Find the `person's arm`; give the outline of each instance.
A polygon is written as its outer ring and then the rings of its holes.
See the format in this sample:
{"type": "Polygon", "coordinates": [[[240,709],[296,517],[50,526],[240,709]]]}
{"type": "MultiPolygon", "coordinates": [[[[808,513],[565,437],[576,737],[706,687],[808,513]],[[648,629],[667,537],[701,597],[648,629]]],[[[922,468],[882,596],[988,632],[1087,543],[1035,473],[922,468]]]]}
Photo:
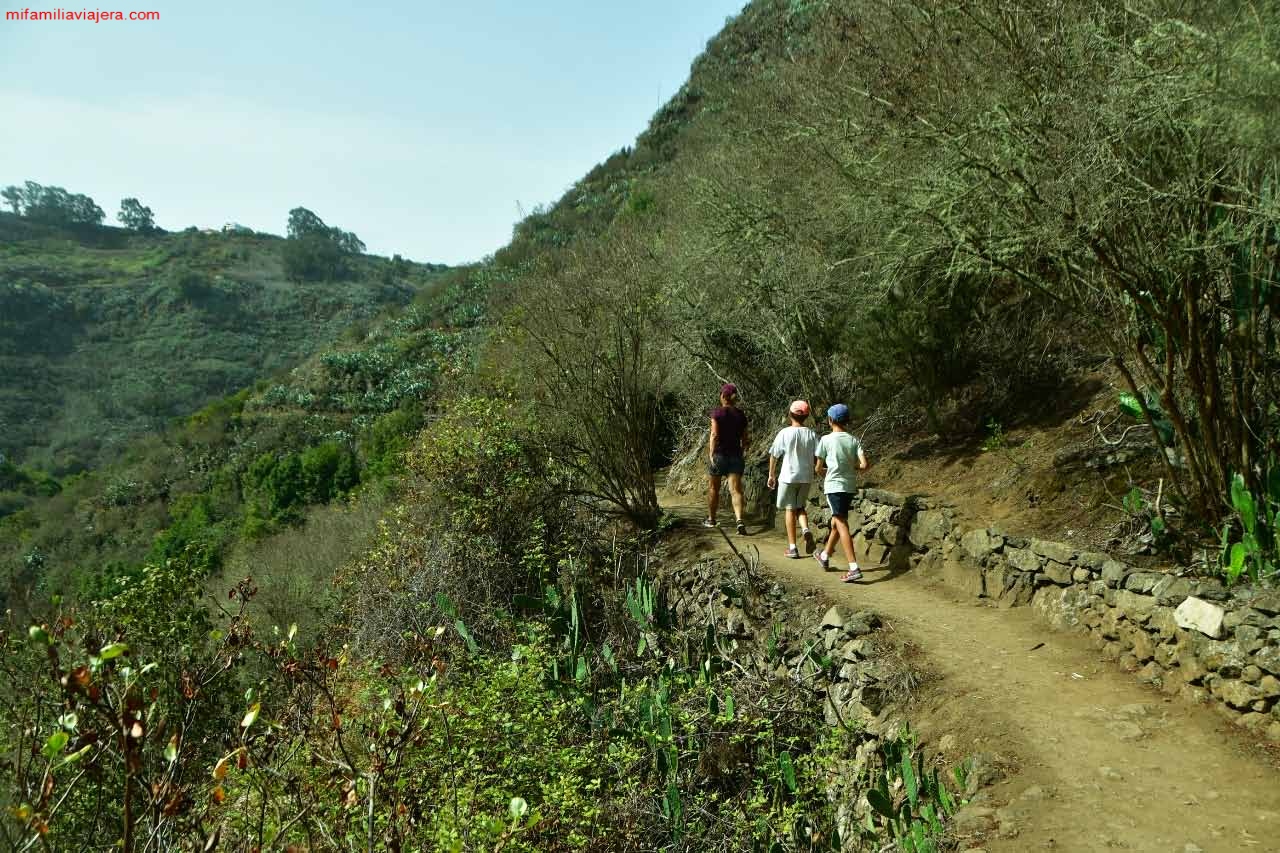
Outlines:
{"type": "Polygon", "coordinates": [[[771,453],[769,455],[769,463],[768,486],[770,489],[775,488],[777,484],[776,477],[777,462],[778,458],[771,453]]]}
{"type": "Polygon", "coordinates": [[[710,434],[708,448],[708,459],[714,461],[714,450],[718,434],[718,424],[715,418],[711,418],[710,434]]]}
{"type": "Polygon", "coordinates": [[[858,446],[858,464],[859,470],[866,470],[868,467],[868,463],[861,445],[858,446]]]}
{"type": "Polygon", "coordinates": [[[824,459],[816,449],[815,452],[815,477],[823,477],[825,472],[826,467],[824,459]]]}

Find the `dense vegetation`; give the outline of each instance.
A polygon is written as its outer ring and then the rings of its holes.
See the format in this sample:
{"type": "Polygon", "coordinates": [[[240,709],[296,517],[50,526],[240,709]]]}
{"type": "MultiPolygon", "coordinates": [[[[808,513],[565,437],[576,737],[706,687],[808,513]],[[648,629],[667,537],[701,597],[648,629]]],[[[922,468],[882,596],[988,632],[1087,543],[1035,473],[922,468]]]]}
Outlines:
{"type": "MultiPolygon", "coordinates": [[[[531,217],[499,260],[525,264],[510,314],[512,362],[526,366],[535,395],[575,417],[565,425],[566,465],[586,464],[596,484],[611,484],[620,449],[655,445],[674,426],[648,414],[655,404],[693,416],[676,428],[696,429],[711,388],[731,376],[762,420],[796,395],[821,402],[847,399],[887,431],[925,419],[931,430],[962,439],[992,418],[1006,424],[1031,417],[1101,351],[1129,388],[1114,412],[1135,414],[1164,462],[1159,489],[1164,501],[1147,512],[1175,547],[1224,540],[1224,570],[1231,578],[1276,574],[1274,522],[1280,502],[1276,280],[1280,265],[1279,80],[1271,55],[1276,19],[1247,4],[1150,2],[1122,8],[983,2],[940,9],[929,3],[754,2],[710,45],[689,82],[636,143],[589,175],[553,208],[531,217]],[[602,455],[574,444],[584,436],[602,455]]],[[[649,471],[636,469],[627,488],[601,491],[637,522],[653,518],[649,471]]]]}
{"type": "Polygon", "coordinates": [[[403,306],[432,281],[439,268],[353,255],[344,261],[342,281],[314,278],[298,284],[286,274],[289,241],[249,233],[157,233],[147,227],[136,233],[102,227],[74,228],[45,225],[36,217],[0,214],[0,425],[0,451],[11,461],[63,478],[115,458],[130,438],[160,430],[168,421],[293,365],[333,341],[354,322],[367,322],[389,307],[403,306]]]}
{"type": "MultiPolygon", "coordinates": [[[[919,424],[963,439],[989,418],[1027,418],[1101,351],[1130,384],[1115,413],[1144,424],[1164,468],[1152,523],[1176,525],[1171,542],[1221,541],[1225,574],[1268,581],[1277,571],[1276,301],[1280,76],[1269,48],[1280,36],[1277,4],[1139,2],[1122,8],[1049,4],[756,0],[709,44],[686,85],[636,142],[591,171],[557,203],[528,217],[490,263],[454,273],[407,312],[358,329],[281,380],[237,392],[130,449],[118,463],[68,484],[10,466],[0,476],[29,506],[0,523],[13,592],[32,608],[2,636],[3,722],[15,747],[5,767],[10,842],[73,847],[277,847],[421,849],[832,849],[837,815],[822,782],[857,744],[858,733],[828,729],[783,686],[751,684],[724,664],[716,638],[670,625],[644,571],[662,523],[653,477],[679,444],[700,443],[704,406],[722,378],[736,380],[760,424],[792,397],[848,401],[887,430],[919,424]]],[[[299,215],[297,234],[336,276],[353,246],[341,231],[299,215]]]]}

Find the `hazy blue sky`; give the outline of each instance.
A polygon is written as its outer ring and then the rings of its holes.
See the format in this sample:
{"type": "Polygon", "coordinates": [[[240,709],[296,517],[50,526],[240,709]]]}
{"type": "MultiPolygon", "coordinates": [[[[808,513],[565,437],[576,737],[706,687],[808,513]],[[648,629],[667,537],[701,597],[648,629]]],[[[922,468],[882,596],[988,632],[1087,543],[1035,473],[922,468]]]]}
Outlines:
{"type": "Polygon", "coordinates": [[[498,0],[340,3],[296,0],[116,0],[96,4],[0,0],[0,9],[160,11],[159,22],[0,21],[0,185],[30,179],[92,195],[113,222],[121,197],[133,195],[152,207],[162,228],[238,223],[283,234],[289,209],[300,204],[363,238],[372,252],[450,263],[479,259],[507,242],[519,209],[554,200],[591,166],[634,139],[660,105],[685,81],[691,61],[745,0],[652,0],[642,3],[577,0],[498,0]]]}

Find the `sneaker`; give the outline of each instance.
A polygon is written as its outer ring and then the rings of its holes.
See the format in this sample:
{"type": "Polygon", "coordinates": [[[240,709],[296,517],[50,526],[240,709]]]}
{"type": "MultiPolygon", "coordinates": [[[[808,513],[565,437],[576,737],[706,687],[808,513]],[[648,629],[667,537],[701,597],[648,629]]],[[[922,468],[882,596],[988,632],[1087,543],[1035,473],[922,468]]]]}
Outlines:
{"type": "Polygon", "coordinates": [[[701,525],[705,528],[713,528],[717,527],[717,523],[713,520],[709,518],[705,518],[701,525]]]}
{"type": "Polygon", "coordinates": [[[787,547],[784,557],[791,559],[800,559],[800,554],[795,544],[787,547]]]}
{"type": "Polygon", "coordinates": [[[736,528],[737,534],[745,536],[747,532],[745,524],[740,519],[737,523],[736,528]]]}
{"type": "Polygon", "coordinates": [[[844,583],[851,583],[859,581],[864,577],[860,569],[854,568],[849,570],[842,576],[841,581],[844,583]]]}
{"type": "Polygon", "coordinates": [[[830,569],[829,560],[824,560],[822,557],[820,552],[815,552],[811,555],[818,563],[824,572],[830,569]]]}
{"type": "Polygon", "coordinates": [[[810,529],[807,528],[802,531],[802,535],[806,552],[812,554],[815,548],[815,541],[812,533],[810,529]]]}

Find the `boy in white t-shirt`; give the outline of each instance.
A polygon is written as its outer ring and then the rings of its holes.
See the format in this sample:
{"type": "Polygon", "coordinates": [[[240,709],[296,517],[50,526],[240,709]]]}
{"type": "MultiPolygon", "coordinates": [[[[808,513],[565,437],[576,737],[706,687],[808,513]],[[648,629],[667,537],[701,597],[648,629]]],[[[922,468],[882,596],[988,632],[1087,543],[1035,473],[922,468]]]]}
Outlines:
{"type": "Polygon", "coordinates": [[[859,441],[846,430],[851,412],[844,403],[836,403],[826,411],[832,432],[820,439],[816,452],[816,474],[825,474],[824,489],[832,514],[830,535],[822,551],[813,556],[825,570],[829,568],[829,556],[839,539],[850,567],[841,580],[845,582],[855,582],[863,577],[856,560],[847,519],[856,488],[856,472],[868,468],[864,451],[859,441]]]}
{"type": "Polygon", "coordinates": [[[785,510],[785,524],[789,545],[785,554],[787,558],[798,559],[800,555],[797,546],[796,527],[798,516],[807,552],[813,553],[814,539],[809,527],[806,506],[810,486],[814,477],[814,459],[818,440],[815,432],[804,424],[811,411],[805,400],[795,400],[789,408],[790,425],[777,433],[770,450],[768,487],[777,489],[777,508],[785,510]],[[781,460],[781,473],[777,472],[781,460]]]}

